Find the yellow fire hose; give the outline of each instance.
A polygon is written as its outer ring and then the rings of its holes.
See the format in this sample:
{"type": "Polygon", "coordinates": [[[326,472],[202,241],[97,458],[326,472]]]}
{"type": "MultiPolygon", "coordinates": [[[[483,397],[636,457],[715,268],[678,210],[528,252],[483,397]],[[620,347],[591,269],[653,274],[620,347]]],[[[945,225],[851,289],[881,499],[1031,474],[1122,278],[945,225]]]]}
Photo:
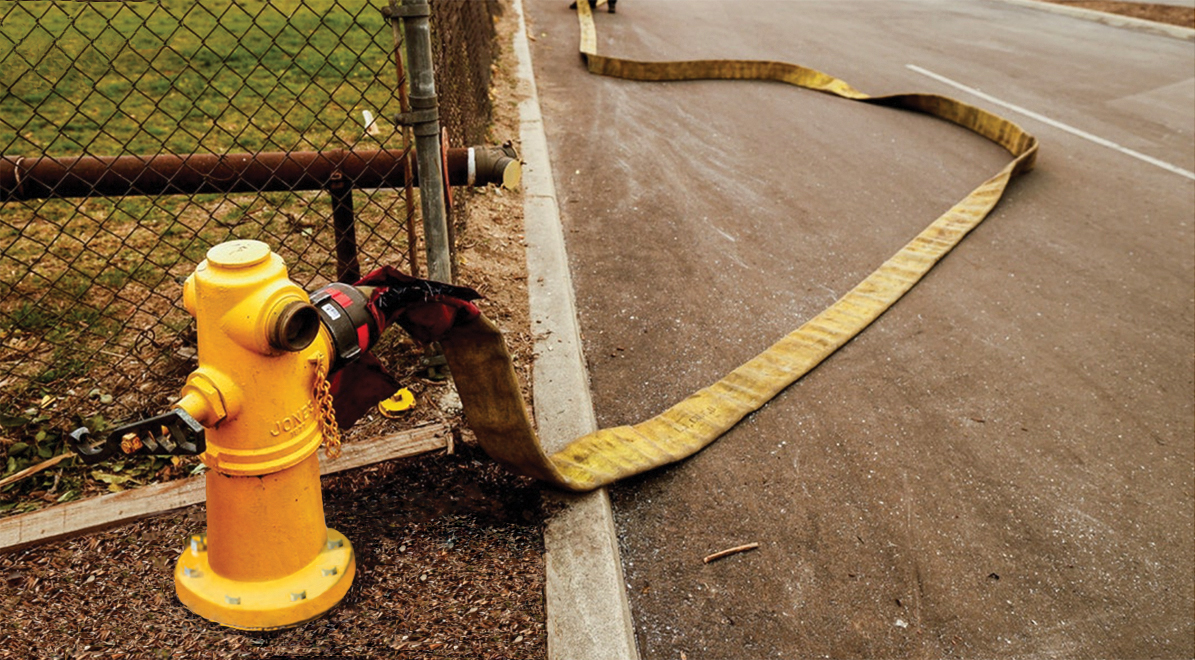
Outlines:
{"type": "Polygon", "coordinates": [[[499,331],[484,316],[456,328],[442,343],[470,424],[486,453],[514,470],[570,490],[585,491],[689,457],[709,444],[824,360],[892,306],[995,208],[1011,178],[1032,168],[1038,148],[1037,139],[1009,120],[951,98],[927,94],[908,94],[872,97],[827,74],[783,62],[718,60],[663,62],[641,62],[597,55],[595,26],[587,2],[576,2],[581,35],[580,51],[590,73],[633,80],[672,81],[707,79],[766,80],[782,82],[856,101],[924,113],[962,126],[1000,145],[1013,156],[1012,161],[951,208],[832,306],[717,382],[693,394],[657,416],[639,424],[599,430],[570,442],[563,450],[548,456],[540,445],[529,420],[509,354],[499,331]]]}

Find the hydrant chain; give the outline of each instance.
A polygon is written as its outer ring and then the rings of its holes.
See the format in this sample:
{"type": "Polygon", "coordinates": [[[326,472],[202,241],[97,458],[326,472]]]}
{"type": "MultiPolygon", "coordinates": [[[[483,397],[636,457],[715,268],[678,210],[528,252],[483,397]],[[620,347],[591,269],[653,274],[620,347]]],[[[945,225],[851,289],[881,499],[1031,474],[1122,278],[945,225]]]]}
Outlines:
{"type": "Polygon", "coordinates": [[[316,371],[316,380],[314,390],[318,422],[326,443],[325,448],[325,455],[330,459],[338,458],[341,453],[341,438],[339,426],[336,420],[332,397],[327,379],[324,376],[326,369],[321,356],[316,371]]]}

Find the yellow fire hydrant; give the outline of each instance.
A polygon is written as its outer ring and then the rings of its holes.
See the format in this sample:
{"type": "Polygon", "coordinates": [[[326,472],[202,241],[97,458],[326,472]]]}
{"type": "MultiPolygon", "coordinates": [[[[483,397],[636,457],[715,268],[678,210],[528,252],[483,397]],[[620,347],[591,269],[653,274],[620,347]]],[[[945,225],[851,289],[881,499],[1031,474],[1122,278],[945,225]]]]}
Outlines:
{"type": "MultiPolygon", "coordinates": [[[[261,241],[237,240],[214,246],[184,285],[184,305],[197,321],[199,367],[188,377],[177,405],[206,428],[206,449],[200,456],[206,467],[207,533],[194,536],[176,564],[175,583],[179,600],[197,615],[232,628],[262,630],[293,626],[323,614],[343,599],[356,573],[353,547],[343,535],[325,526],[317,450],[334,423],[324,378],[338,355],[337,338],[321,325],[321,315],[301,288],[289,280],[283,260],[261,241]]],[[[337,306],[326,308],[339,319],[345,310],[337,306]]]]}
{"type": "Polygon", "coordinates": [[[69,433],[72,446],[85,464],[97,464],[119,455],[199,455],[206,466],[207,532],[193,537],[176,564],[175,583],[179,600],[198,615],[233,628],[260,630],[290,627],[320,616],[339,603],[350,587],[355,573],[354,551],[346,537],[325,525],[317,450],[326,441],[332,458],[339,453],[339,427],[333,407],[333,390],[343,425],[350,426],[369,407],[393,393],[396,383],[369,352],[387,326],[395,322],[420,341],[434,342],[456,324],[480,314],[468,301],[480,297],[473,289],[411,277],[387,266],[377,269],[353,286],[332,282],[309,295],[289,279],[283,260],[260,241],[236,240],[212,247],[183,287],[184,306],[196,318],[199,366],[189,375],[175,407],[168,412],[93,434],[86,426],[69,433]]]}

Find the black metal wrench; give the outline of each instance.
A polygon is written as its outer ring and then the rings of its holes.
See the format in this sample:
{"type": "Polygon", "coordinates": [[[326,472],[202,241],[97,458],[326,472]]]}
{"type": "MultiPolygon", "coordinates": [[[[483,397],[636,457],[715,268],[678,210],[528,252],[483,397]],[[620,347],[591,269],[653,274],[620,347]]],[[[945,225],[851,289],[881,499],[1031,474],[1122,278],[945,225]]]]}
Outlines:
{"type": "Polygon", "coordinates": [[[112,429],[104,436],[96,438],[87,427],[78,428],[69,434],[72,445],[85,464],[96,464],[118,455],[197,455],[206,450],[204,427],[183,409],[176,408],[167,413],[112,429]]]}

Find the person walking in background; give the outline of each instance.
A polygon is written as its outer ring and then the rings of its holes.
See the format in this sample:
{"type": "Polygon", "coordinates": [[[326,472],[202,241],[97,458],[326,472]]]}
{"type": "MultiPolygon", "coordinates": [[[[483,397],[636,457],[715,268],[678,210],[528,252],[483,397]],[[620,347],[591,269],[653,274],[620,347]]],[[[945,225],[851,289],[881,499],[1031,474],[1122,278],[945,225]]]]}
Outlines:
{"type": "MultiPolygon", "coordinates": [[[[607,4],[608,6],[608,13],[616,13],[615,6],[618,0],[609,0],[607,4]]],[[[587,0],[591,8],[596,8],[599,0],[587,0]]],[[[569,5],[569,9],[576,9],[577,5],[575,1],[569,5]]]]}

